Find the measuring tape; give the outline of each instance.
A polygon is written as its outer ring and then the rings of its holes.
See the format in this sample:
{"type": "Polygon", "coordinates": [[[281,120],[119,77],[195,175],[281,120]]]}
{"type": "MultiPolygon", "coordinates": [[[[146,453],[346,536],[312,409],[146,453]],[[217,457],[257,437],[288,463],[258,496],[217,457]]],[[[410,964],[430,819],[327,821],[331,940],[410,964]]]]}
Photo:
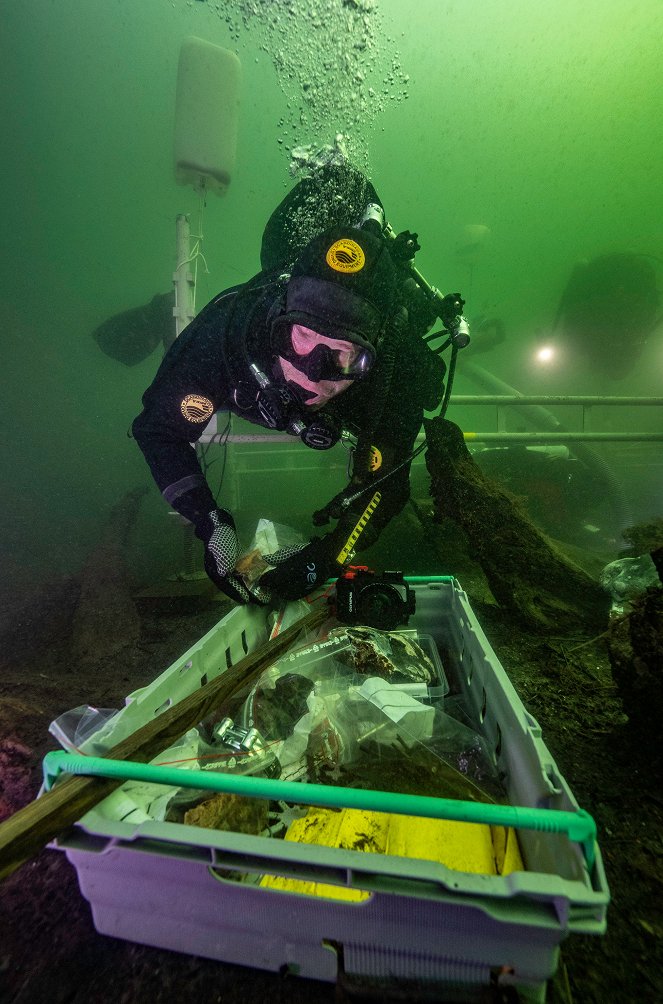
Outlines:
{"type": "Polygon", "coordinates": [[[336,558],[336,562],[343,566],[352,555],[355,544],[378,505],[382,497],[380,492],[376,491],[364,511],[357,523],[351,532],[343,547],[336,558]]]}

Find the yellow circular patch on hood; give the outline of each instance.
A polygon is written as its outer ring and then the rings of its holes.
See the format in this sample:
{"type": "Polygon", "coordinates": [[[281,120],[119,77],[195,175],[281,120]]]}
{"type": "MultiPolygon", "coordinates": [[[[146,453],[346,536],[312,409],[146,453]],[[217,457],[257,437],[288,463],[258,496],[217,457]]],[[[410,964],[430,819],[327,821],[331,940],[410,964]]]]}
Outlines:
{"type": "Polygon", "coordinates": [[[365,264],[365,255],[361,246],[354,240],[347,238],[341,238],[331,245],[326,254],[326,262],[334,271],[346,273],[355,273],[361,270],[365,264]]]}

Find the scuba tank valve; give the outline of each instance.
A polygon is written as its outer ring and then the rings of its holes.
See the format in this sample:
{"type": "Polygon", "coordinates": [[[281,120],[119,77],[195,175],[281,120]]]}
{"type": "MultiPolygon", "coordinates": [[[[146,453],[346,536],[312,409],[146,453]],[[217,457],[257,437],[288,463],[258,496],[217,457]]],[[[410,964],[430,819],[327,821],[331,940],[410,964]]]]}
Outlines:
{"type": "Polygon", "coordinates": [[[417,239],[417,235],[404,232],[398,235],[386,220],[383,207],[377,203],[368,203],[358,224],[359,229],[365,229],[377,235],[399,244],[398,258],[408,269],[413,280],[431,303],[449,335],[449,340],[444,348],[450,344],[459,349],[466,347],[470,341],[470,331],[468,321],[461,313],[465,302],[459,293],[449,294],[442,294],[439,289],[431,285],[414,265],[414,254],[420,249],[417,239]]]}
{"type": "Polygon", "coordinates": [[[358,224],[358,229],[364,229],[375,234],[376,236],[380,237],[384,236],[385,218],[383,207],[377,203],[369,203],[366,208],[358,224]]]}

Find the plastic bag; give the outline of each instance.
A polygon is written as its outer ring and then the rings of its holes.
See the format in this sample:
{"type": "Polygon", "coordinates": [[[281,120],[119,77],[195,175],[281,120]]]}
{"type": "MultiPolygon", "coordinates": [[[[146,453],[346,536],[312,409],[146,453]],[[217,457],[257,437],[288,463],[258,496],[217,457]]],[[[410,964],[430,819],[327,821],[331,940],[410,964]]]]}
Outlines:
{"type": "Polygon", "coordinates": [[[632,600],[646,591],[650,586],[658,585],[660,580],[656,566],[649,553],[639,557],[618,559],[606,565],[601,574],[599,580],[601,585],[610,595],[612,600],[611,613],[619,615],[632,609],[632,600]]]}
{"type": "MultiPolygon", "coordinates": [[[[307,643],[287,653],[262,673],[257,681],[230,704],[218,708],[156,759],[157,764],[200,769],[407,793],[492,801],[503,797],[494,761],[479,734],[442,711],[441,668],[419,644],[416,632],[382,632],[367,628],[336,626],[321,640],[307,643]]],[[[121,795],[137,806],[133,819],[150,818],[232,828],[228,820],[242,817],[241,803],[231,808],[229,800],[198,789],[126,784],[121,795]],[[204,804],[199,813],[190,811],[204,804]]],[[[249,812],[245,821],[252,831],[265,820],[263,810],[249,812]]],[[[267,809],[270,820],[276,809],[272,803],[267,809]]],[[[275,823],[267,828],[276,833],[275,823]]]]}
{"type": "Polygon", "coordinates": [[[257,581],[263,573],[274,567],[267,562],[263,556],[267,554],[272,554],[284,548],[296,547],[304,543],[304,537],[291,528],[278,524],[266,519],[259,519],[251,546],[238,560],[235,567],[235,571],[243,580],[248,587],[257,581]]]}
{"type": "MultiPolygon", "coordinates": [[[[66,751],[79,751],[81,746],[92,736],[106,726],[119,712],[115,709],[97,708],[85,705],[72,709],[64,713],[50,723],[48,730],[66,751]]],[[[107,743],[93,743],[84,751],[89,755],[100,755],[107,751],[107,743]]]]}
{"type": "Polygon", "coordinates": [[[245,727],[255,727],[266,742],[276,745],[281,779],[331,783],[401,790],[401,784],[421,794],[431,793],[428,784],[432,774],[438,775],[438,794],[491,801],[503,795],[492,756],[479,734],[442,711],[443,687],[438,686],[440,669],[420,646],[415,633],[382,632],[367,628],[337,628],[331,629],[327,639],[295,649],[262,673],[238,716],[245,727]],[[415,786],[407,779],[415,762],[421,766],[415,786]],[[363,675],[376,666],[382,675],[363,675]]]}
{"type": "Polygon", "coordinates": [[[433,661],[418,642],[417,638],[405,632],[394,631],[388,632],[362,626],[334,628],[329,635],[330,639],[336,639],[344,643],[344,650],[340,658],[356,673],[372,676],[379,676],[394,682],[419,682],[428,685],[438,682],[438,671],[433,661]]]}
{"type": "Polygon", "coordinates": [[[483,801],[501,800],[504,794],[493,756],[483,738],[471,728],[444,712],[441,707],[382,679],[370,677],[349,689],[345,699],[339,702],[331,718],[334,727],[345,737],[353,737],[353,758],[346,756],[345,763],[353,760],[357,767],[357,775],[340,782],[351,786],[364,785],[371,774],[379,778],[377,786],[391,790],[483,801]]]}

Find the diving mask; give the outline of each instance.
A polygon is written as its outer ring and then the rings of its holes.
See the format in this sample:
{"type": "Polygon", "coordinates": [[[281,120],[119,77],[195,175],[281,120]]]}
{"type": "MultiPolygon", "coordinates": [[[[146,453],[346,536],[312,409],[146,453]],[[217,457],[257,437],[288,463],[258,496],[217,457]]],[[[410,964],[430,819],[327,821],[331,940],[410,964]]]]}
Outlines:
{"type": "Polygon", "coordinates": [[[311,381],[355,380],[364,377],[373,365],[375,354],[371,346],[358,344],[344,339],[338,339],[323,335],[304,325],[297,323],[291,325],[289,338],[282,340],[279,355],[290,363],[311,381]]]}

